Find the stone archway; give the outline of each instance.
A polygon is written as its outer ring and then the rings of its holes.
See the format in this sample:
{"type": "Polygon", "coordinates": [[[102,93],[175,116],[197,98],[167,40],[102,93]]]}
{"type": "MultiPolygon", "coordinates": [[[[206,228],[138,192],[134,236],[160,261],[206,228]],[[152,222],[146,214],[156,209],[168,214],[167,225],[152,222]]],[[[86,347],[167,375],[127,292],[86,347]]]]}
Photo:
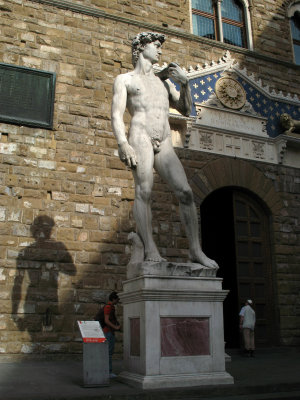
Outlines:
{"type": "Polygon", "coordinates": [[[258,318],[257,329],[257,344],[262,346],[274,344],[276,340],[273,335],[275,322],[274,291],[272,280],[273,273],[271,251],[270,216],[278,214],[282,204],[281,200],[273,185],[272,181],[259,170],[249,163],[241,160],[221,158],[207,165],[193,177],[192,182],[196,202],[201,208],[202,229],[203,239],[202,243],[204,252],[219,263],[218,276],[223,278],[223,288],[231,291],[224,303],[224,317],[225,337],[228,347],[238,347],[240,342],[238,327],[238,312],[246,298],[253,298],[256,303],[256,309],[258,318]],[[236,208],[241,206],[245,211],[245,216],[236,208]]]}
{"type": "Polygon", "coordinates": [[[193,176],[190,182],[194,194],[196,206],[200,206],[203,200],[212,192],[223,187],[234,186],[243,188],[256,194],[265,204],[269,210],[271,215],[277,215],[283,206],[282,200],[276,191],[273,182],[267,177],[259,169],[249,162],[243,160],[232,158],[220,158],[207,164],[198,172],[193,176]]]}

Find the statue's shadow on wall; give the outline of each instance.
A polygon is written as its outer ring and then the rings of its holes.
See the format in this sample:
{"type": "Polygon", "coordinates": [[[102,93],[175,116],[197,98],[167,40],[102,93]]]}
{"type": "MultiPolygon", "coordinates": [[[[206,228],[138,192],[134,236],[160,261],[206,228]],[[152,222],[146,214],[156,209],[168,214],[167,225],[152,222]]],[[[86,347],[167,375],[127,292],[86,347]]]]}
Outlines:
{"type": "MultiPolygon", "coordinates": [[[[22,336],[22,342],[33,342],[32,346],[42,346],[43,338],[50,334],[53,341],[58,336],[64,324],[69,323],[72,330],[70,321],[65,320],[72,312],[73,301],[69,298],[69,305],[63,304],[59,304],[58,291],[59,280],[61,279],[60,274],[75,275],[76,270],[72,257],[64,244],[51,238],[52,231],[55,224],[53,219],[45,215],[36,217],[31,226],[31,233],[35,241],[18,254],[16,269],[16,273],[12,293],[12,317],[19,330],[29,333],[22,336]]],[[[31,349],[23,349],[25,353],[31,349]]],[[[44,351],[41,349],[35,349],[35,351],[44,351]]]]}

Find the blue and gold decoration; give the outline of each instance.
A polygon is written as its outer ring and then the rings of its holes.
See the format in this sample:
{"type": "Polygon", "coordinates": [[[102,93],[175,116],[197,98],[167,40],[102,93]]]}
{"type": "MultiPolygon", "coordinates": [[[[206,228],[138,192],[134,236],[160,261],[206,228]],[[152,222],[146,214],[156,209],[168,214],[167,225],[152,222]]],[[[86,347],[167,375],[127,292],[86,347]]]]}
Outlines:
{"type": "MultiPolygon", "coordinates": [[[[256,86],[252,85],[245,79],[237,74],[233,77],[242,85],[246,93],[246,99],[256,113],[261,117],[267,118],[267,134],[271,137],[275,137],[284,132],[280,124],[280,116],[284,113],[288,113],[294,120],[300,120],[300,106],[294,103],[282,100],[266,93],[262,88],[261,90],[256,86]]],[[[190,84],[193,102],[194,103],[205,104],[215,92],[216,82],[223,77],[223,71],[220,71],[190,79],[190,84]]],[[[193,104],[193,108],[191,116],[196,116],[195,104],[193,104]]]]}

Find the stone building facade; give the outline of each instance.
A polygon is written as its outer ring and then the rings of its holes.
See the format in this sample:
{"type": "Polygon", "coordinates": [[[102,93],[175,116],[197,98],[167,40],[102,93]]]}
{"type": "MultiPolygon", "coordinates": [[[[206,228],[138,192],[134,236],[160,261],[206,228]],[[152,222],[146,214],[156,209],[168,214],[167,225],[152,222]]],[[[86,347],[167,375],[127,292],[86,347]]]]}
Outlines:
{"type": "MultiPolygon", "coordinates": [[[[300,121],[300,68],[295,64],[288,15],[289,8],[298,1],[254,0],[247,2],[251,27],[252,48],[243,48],[197,36],[192,33],[191,1],[187,0],[84,0],[0,0],[0,22],[1,36],[0,53],[1,69],[8,65],[50,72],[55,79],[53,126],[49,128],[9,121],[1,113],[0,128],[1,193],[0,202],[0,289],[0,354],[23,355],[30,353],[80,353],[82,348],[76,320],[90,320],[111,290],[121,291],[130,251],[127,235],[135,229],[132,214],[134,184],[131,173],[119,160],[110,122],[110,109],[113,81],[116,76],[131,69],[131,39],[141,31],[163,32],[167,36],[159,69],[165,63],[176,62],[186,69],[190,81],[194,104],[192,116],[184,119],[171,111],[170,117],[173,142],[191,183],[202,222],[202,240],[205,251],[218,261],[225,288],[232,290],[224,304],[225,338],[229,346],[238,346],[238,326],[234,326],[241,303],[251,295],[256,303],[258,319],[258,342],[262,345],[300,345],[300,243],[299,228],[300,190],[299,133],[286,133],[278,121],[283,112],[300,121]],[[245,97],[242,107],[235,109],[215,89],[220,79],[236,91],[245,97]]],[[[187,241],[180,223],[177,201],[166,185],[156,176],[152,201],[154,235],[162,255],[174,261],[187,260],[187,241]]],[[[26,101],[20,92],[15,107],[26,101]]],[[[118,337],[118,351],[120,355],[122,339],[121,333],[118,337]]]]}

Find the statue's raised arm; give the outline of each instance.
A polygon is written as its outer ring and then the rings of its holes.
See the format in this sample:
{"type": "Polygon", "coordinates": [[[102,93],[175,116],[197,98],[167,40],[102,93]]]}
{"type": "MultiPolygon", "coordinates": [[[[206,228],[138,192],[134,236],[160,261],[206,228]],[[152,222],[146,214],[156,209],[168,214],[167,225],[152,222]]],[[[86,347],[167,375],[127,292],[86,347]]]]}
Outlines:
{"type": "Polygon", "coordinates": [[[191,113],[192,105],[191,91],[186,74],[180,67],[178,64],[172,62],[163,70],[156,74],[161,79],[165,81],[165,83],[168,87],[169,92],[170,106],[175,109],[183,115],[188,117],[191,113]],[[168,79],[168,78],[180,85],[180,92],[178,92],[176,88],[168,79]]]}

